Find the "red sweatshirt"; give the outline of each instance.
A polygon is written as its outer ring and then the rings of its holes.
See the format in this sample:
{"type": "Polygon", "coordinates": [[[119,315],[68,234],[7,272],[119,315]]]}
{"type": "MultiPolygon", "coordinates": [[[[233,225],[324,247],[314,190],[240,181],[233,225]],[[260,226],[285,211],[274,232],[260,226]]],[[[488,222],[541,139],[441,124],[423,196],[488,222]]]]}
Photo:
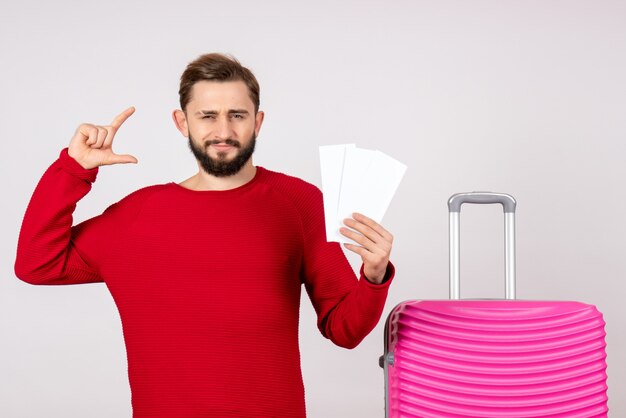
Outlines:
{"type": "Polygon", "coordinates": [[[305,287],[316,311],[320,332],[339,346],[354,347],[372,330],[380,318],[394,269],[390,263],[384,285],[373,285],[362,276],[357,280],[339,245],[325,241],[322,195],[317,188],[301,180],[258,167],[254,179],[239,188],[225,191],[192,191],[173,183],[142,188],[108,208],[103,214],[72,227],[72,214],[77,202],[89,192],[98,170],[85,170],[64,151],[41,178],[27,209],[20,234],[15,269],[18,278],[33,284],[67,284],[105,282],[119,310],[126,344],[134,418],[305,417],[305,409],[298,343],[298,327],[301,284],[305,287]]]}

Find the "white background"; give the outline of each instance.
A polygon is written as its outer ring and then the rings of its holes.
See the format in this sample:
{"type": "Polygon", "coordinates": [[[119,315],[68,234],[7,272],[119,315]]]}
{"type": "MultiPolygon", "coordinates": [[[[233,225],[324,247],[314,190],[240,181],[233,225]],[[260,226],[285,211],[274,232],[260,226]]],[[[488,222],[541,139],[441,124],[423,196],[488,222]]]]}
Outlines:
{"type": "MultiPolygon", "coordinates": [[[[175,129],[169,114],[177,105],[178,78],[187,63],[204,52],[231,52],[255,72],[262,86],[261,108],[267,113],[254,163],[320,184],[318,145],[349,143],[383,151],[410,166],[383,223],[396,237],[392,258],[398,270],[384,314],[405,299],[447,298],[447,197],[459,191],[488,190],[512,193],[518,199],[518,295],[525,299],[570,299],[596,304],[607,320],[608,364],[611,417],[626,416],[625,306],[626,196],[624,192],[626,121],[626,2],[617,0],[571,1],[273,1],[104,1],[2,2],[0,12],[0,128],[3,188],[0,246],[0,416],[10,418],[130,417],[130,396],[119,316],[104,285],[34,287],[16,280],[13,271],[16,243],[23,212],[38,179],[82,121],[105,124],[129,104],[138,109],[116,138],[116,151],[137,155],[140,165],[103,168],[92,192],[78,205],[76,221],[92,217],[133,190],[146,185],[186,179],[197,169],[183,137],[175,129]]],[[[310,304],[305,298],[302,309],[301,344],[309,416],[313,418],[383,417],[383,375],[377,364],[383,349],[382,322],[355,351],[338,349],[318,334],[310,304]]],[[[470,206],[463,208],[463,297],[499,297],[502,293],[502,217],[500,208],[470,206]]]]}

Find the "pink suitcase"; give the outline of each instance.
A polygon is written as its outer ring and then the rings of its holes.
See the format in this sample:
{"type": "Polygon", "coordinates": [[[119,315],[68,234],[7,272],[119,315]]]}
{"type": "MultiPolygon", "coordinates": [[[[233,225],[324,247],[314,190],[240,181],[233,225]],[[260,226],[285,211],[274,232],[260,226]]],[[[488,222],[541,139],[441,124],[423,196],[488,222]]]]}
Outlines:
{"type": "Polygon", "coordinates": [[[592,305],[569,301],[531,301],[515,300],[515,200],[507,194],[473,192],[453,195],[448,202],[450,213],[450,300],[432,301],[406,301],[395,307],[387,318],[385,333],[385,352],[380,361],[385,373],[386,418],[441,417],[543,417],[591,418],[608,416],[606,374],[605,334],[602,314],[592,305]],[[505,300],[460,300],[459,259],[460,211],[462,203],[501,203],[505,213],[505,300]]]}

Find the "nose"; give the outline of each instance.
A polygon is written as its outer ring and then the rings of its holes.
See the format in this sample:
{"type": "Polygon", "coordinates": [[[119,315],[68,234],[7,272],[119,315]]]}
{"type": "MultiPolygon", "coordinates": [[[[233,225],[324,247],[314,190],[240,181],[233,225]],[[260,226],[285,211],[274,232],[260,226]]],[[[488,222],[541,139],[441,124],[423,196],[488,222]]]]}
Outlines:
{"type": "Polygon", "coordinates": [[[233,139],[233,134],[232,123],[228,117],[222,117],[218,119],[217,124],[216,124],[214,133],[216,139],[224,140],[229,139],[233,139]]]}

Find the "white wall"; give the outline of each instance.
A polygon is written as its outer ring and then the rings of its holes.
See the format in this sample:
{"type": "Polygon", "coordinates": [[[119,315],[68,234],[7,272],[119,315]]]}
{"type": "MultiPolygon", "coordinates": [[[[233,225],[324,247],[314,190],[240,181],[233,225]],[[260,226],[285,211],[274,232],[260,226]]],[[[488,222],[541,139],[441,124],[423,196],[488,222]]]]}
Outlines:
{"type": "MultiPolygon", "coordinates": [[[[194,173],[196,164],[170,119],[170,111],[177,106],[177,81],[185,65],[203,52],[230,52],[255,71],[262,87],[262,107],[267,114],[255,160],[256,164],[295,175],[320,185],[317,146],[351,142],[367,148],[377,148],[405,162],[410,168],[383,223],[396,237],[393,259],[398,270],[384,314],[405,298],[447,298],[447,198],[454,192],[476,190],[508,191],[518,199],[518,293],[521,298],[582,300],[597,305],[607,319],[610,405],[614,417],[626,416],[626,366],[624,241],[626,106],[626,2],[616,0],[572,1],[371,1],[315,2],[271,1],[91,2],[74,0],[26,1],[0,5],[1,174],[4,184],[0,241],[0,416],[14,418],[49,417],[130,417],[125,354],[118,315],[105,286],[35,287],[17,281],[12,270],[21,217],[36,182],[81,122],[106,123],[127,105],[138,108],[116,139],[117,151],[137,155],[140,165],[103,168],[93,192],[78,205],[77,221],[100,213],[105,207],[142,185],[182,180],[194,173]]],[[[308,412],[311,418],[383,417],[383,375],[376,362],[382,351],[382,325],[353,352],[336,348],[318,334],[309,302],[304,300],[301,337],[308,412]]],[[[469,207],[463,211],[463,296],[497,297],[502,293],[501,210],[469,207]]]]}

